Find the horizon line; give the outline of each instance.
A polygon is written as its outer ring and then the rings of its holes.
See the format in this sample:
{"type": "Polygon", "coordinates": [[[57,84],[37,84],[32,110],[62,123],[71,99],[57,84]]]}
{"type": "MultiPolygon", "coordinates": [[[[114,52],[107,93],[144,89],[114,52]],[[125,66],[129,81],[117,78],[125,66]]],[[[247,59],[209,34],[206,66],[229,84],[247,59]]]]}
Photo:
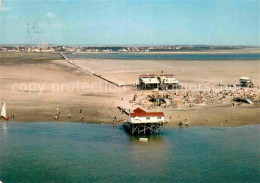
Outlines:
{"type": "Polygon", "coordinates": [[[141,47],[152,46],[212,46],[219,47],[223,46],[232,47],[255,47],[260,48],[260,45],[224,45],[225,44],[221,45],[205,44],[65,44],[47,43],[2,43],[0,46],[4,46],[6,45],[10,46],[15,45],[17,46],[22,45],[31,45],[29,46],[35,45],[46,44],[56,46],[89,46],[106,47],[111,47],[116,46],[125,47],[129,46],[130,47],[137,46],[141,47]]]}

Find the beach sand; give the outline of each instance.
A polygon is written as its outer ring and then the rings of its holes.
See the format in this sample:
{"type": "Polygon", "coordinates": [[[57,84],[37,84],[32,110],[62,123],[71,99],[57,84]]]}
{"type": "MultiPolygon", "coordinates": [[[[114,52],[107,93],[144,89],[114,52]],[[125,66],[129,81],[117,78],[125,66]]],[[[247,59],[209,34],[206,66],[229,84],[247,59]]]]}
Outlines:
{"type": "MultiPolygon", "coordinates": [[[[148,110],[145,105],[128,102],[133,99],[133,95],[137,94],[137,99],[145,102],[145,97],[153,92],[149,90],[142,91],[130,86],[119,88],[100,79],[65,62],[56,54],[52,55],[31,53],[1,53],[1,72],[0,77],[1,84],[0,88],[1,92],[0,99],[1,103],[6,102],[7,116],[15,115],[15,119],[10,119],[10,121],[18,121],[37,122],[41,121],[74,122],[82,122],[82,117],[84,117],[84,122],[99,123],[112,123],[115,116],[116,116],[115,124],[120,124],[127,119],[126,115],[120,113],[116,106],[124,107],[127,110],[132,110],[137,107],[141,107],[146,110],[148,110]],[[59,119],[55,121],[54,117],[59,113],[59,119]],[[70,113],[71,118],[67,118],[70,113]]],[[[183,86],[188,86],[192,83],[197,86],[191,89],[198,90],[198,84],[211,84],[212,86],[219,82],[233,84],[238,84],[238,80],[240,76],[250,76],[256,86],[260,86],[260,79],[259,75],[260,67],[260,62],[255,60],[220,60],[216,61],[210,60],[199,61],[179,60],[131,60],[109,59],[97,59],[87,58],[85,59],[72,59],[79,66],[115,82],[123,84],[133,84],[137,82],[140,74],[149,73],[159,73],[163,71],[168,74],[174,74],[183,86]]],[[[232,102],[223,104],[205,105],[196,105],[194,108],[180,107],[175,108],[171,107],[165,108],[153,107],[150,111],[161,111],[165,113],[166,118],[172,117],[168,125],[177,125],[179,121],[188,120],[190,126],[234,126],[250,124],[260,124],[259,104],[250,105],[248,104],[243,104],[237,107],[232,106],[232,102]]]]}

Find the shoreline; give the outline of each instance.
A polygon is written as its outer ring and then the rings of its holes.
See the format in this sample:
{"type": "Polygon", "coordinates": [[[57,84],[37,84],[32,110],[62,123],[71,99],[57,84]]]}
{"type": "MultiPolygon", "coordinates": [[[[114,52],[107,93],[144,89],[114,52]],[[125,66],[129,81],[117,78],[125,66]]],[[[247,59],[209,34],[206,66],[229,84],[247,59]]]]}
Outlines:
{"type": "MultiPolygon", "coordinates": [[[[74,124],[91,125],[102,125],[112,127],[120,127],[120,125],[123,129],[123,123],[119,123],[113,124],[114,123],[96,122],[86,122],[70,121],[2,121],[1,119],[0,123],[4,124],[11,123],[58,123],[69,123],[74,124]]],[[[202,127],[217,128],[238,128],[250,126],[259,126],[260,124],[260,123],[253,123],[249,124],[233,125],[220,126],[212,125],[189,125],[188,127],[184,126],[175,125],[171,124],[171,125],[166,124],[164,127],[165,128],[179,128],[181,129],[202,127]]]]}
{"type": "MultiPolygon", "coordinates": [[[[252,49],[242,49],[224,50],[217,50],[199,51],[160,51],[142,52],[73,52],[72,54],[78,55],[85,54],[97,54],[95,55],[104,54],[130,54],[128,55],[135,54],[172,54],[213,54],[211,55],[216,54],[253,54],[260,53],[260,49],[256,49],[254,48],[252,49]]],[[[65,54],[69,54],[69,51],[68,53],[65,54]]]]}
{"type": "Polygon", "coordinates": [[[164,61],[195,61],[193,62],[200,61],[214,61],[212,62],[217,61],[246,61],[244,60],[251,61],[260,61],[259,59],[247,59],[249,58],[245,59],[187,59],[175,58],[177,59],[169,58],[170,59],[164,58],[144,58],[146,59],[141,58],[135,59],[137,58],[131,58],[133,59],[127,58],[106,58],[90,57],[67,57],[72,60],[85,59],[94,59],[111,60],[130,60],[128,61],[135,60],[139,60],[146,61],[144,60],[151,61],[155,60],[164,61]]]}
{"type": "MultiPolygon", "coordinates": [[[[1,54],[1,93],[0,97],[1,105],[5,100],[7,107],[7,114],[10,116],[14,114],[15,118],[18,122],[71,122],[82,123],[81,118],[84,117],[84,122],[92,124],[101,124],[103,123],[113,125],[112,119],[116,116],[117,118],[115,125],[124,123],[122,122],[129,118],[119,112],[117,105],[132,110],[138,107],[148,111],[157,111],[164,112],[166,118],[173,117],[166,126],[177,126],[178,122],[188,118],[189,126],[221,126],[238,126],[252,124],[260,124],[259,104],[252,106],[246,104],[236,107],[232,107],[228,97],[227,102],[219,104],[210,102],[206,94],[204,97],[208,104],[196,105],[192,109],[183,104],[183,96],[186,90],[178,90],[178,95],[174,95],[174,91],[169,91],[175,101],[180,104],[176,109],[174,106],[164,107],[153,107],[154,104],[147,100],[147,96],[152,94],[152,90],[137,90],[132,87],[126,87],[126,90],[100,91],[101,86],[103,90],[112,86],[100,79],[78,69],[67,63],[61,59],[53,58],[49,58],[36,54],[1,54]],[[75,84],[76,82],[85,83],[93,86],[93,90],[63,91],[56,91],[52,94],[52,84],[56,83],[59,87],[67,83],[75,84]],[[20,90],[18,85],[12,91],[12,83],[21,83],[27,86],[31,83],[36,83],[45,87],[42,92],[37,88],[32,93],[25,89],[20,90]],[[57,113],[56,108],[60,108],[61,114],[58,121],[53,118],[57,113]],[[131,103],[134,93],[138,96],[135,102],[131,103]],[[83,109],[83,114],[79,113],[79,109],[83,109]],[[73,118],[68,120],[69,113],[73,118]]],[[[117,83],[134,83],[141,73],[158,73],[163,70],[166,73],[173,73],[181,83],[193,83],[197,84],[204,83],[208,83],[213,85],[221,80],[225,83],[234,83],[243,74],[252,78],[256,86],[260,86],[260,80],[258,76],[260,65],[260,61],[250,61],[249,65],[247,60],[227,61],[223,60],[211,62],[215,60],[207,61],[202,61],[190,60],[186,61],[178,60],[171,62],[167,60],[137,60],[88,58],[84,59],[72,59],[76,64],[81,67],[92,71],[108,79],[117,83]]],[[[192,102],[196,101],[197,92],[193,92],[192,102]]],[[[214,92],[219,93],[218,87],[214,92]]]]}

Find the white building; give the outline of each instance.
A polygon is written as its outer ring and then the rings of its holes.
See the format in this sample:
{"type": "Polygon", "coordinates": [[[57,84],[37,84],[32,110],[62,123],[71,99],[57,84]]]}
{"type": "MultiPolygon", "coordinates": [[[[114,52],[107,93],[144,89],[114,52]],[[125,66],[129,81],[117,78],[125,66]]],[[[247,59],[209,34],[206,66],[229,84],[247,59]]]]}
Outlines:
{"type": "Polygon", "coordinates": [[[139,87],[143,89],[151,89],[156,88],[163,87],[163,89],[168,89],[179,88],[180,86],[179,81],[174,78],[176,77],[172,74],[163,74],[159,75],[151,74],[147,74],[139,76],[139,87]]]}
{"type": "Polygon", "coordinates": [[[160,75],[160,77],[161,85],[165,87],[165,89],[168,89],[177,88],[181,85],[179,85],[179,81],[177,80],[176,79],[174,75],[172,74],[166,74],[164,75],[160,75]]]}
{"type": "Polygon", "coordinates": [[[144,123],[162,123],[166,122],[165,117],[163,112],[147,112],[139,108],[137,108],[133,111],[134,112],[129,114],[129,122],[133,124],[144,123]]]}
{"type": "Polygon", "coordinates": [[[243,76],[241,78],[240,76],[239,83],[240,81],[240,86],[243,87],[253,87],[253,84],[251,78],[243,76]]]}
{"type": "Polygon", "coordinates": [[[147,74],[139,76],[139,84],[141,88],[158,88],[158,87],[160,83],[160,82],[157,75],[151,74],[147,74]]]}

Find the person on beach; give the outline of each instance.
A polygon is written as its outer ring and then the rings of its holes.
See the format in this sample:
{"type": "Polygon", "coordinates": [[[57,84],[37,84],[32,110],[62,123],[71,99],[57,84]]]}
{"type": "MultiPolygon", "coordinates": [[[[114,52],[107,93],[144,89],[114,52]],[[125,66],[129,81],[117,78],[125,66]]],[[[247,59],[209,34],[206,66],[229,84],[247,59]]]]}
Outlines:
{"type": "Polygon", "coordinates": [[[69,113],[68,118],[71,118],[71,115],[69,113]]]}
{"type": "Polygon", "coordinates": [[[82,109],[80,109],[80,113],[82,113],[82,109]]]}
{"type": "Polygon", "coordinates": [[[81,121],[85,121],[83,120],[86,118],[82,117],[81,121]]]}

